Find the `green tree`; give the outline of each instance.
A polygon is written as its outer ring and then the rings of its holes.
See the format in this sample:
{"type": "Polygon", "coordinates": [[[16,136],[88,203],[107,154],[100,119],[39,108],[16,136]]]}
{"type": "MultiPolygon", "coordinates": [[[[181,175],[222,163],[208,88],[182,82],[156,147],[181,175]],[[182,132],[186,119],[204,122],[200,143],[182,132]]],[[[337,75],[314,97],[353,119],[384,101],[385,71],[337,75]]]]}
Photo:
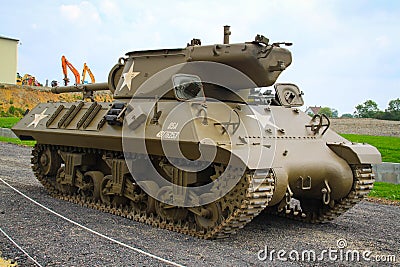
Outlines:
{"type": "Polygon", "coordinates": [[[400,119],[400,99],[398,98],[399,99],[391,100],[389,103],[387,111],[384,113],[388,113],[387,117],[391,120],[394,120],[399,121],[400,119]]]}
{"type": "Polygon", "coordinates": [[[355,112],[355,116],[361,118],[374,118],[379,111],[379,109],[377,103],[372,100],[368,100],[361,104],[360,104],[355,107],[356,111],[355,112]]]}
{"type": "Polygon", "coordinates": [[[332,118],[338,118],[338,113],[339,113],[337,109],[332,108],[331,111],[332,109],[332,118]]]}
{"type": "Polygon", "coordinates": [[[353,118],[353,115],[349,113],[344,113],[346,114],[342,114],[341,118],[353,118]]]}
{"type": "Polygon", "coordinates": [[[389,103],[388,111],[391,112],[400,112],[400,98],[396,98],[398,99],[393,100],[392,99],[389,103]]]}
{"type": "Polygon", "coordinates": [[[333,112],[331,108],[327,107],[323,107],[319,110],[318,114],[325,114],[327,117],[332,118],[332,116],[333,112]]]}

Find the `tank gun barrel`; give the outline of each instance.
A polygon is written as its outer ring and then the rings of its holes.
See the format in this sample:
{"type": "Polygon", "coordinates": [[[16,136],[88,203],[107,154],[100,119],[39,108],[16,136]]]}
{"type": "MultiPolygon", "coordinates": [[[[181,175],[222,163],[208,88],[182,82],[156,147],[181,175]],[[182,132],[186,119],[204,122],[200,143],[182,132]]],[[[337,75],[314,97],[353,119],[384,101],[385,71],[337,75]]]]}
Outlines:
{"type": "Polygon", "coordinates": [[[51,89],[51,92],[57,94],[61,93],[80,92],[100,91],[105,90],[109,90],[109,87],[107,82],[103,82],[105,83],[85,84],[81,84],[70,86],[65,86],[55,87],[51,89]]]}

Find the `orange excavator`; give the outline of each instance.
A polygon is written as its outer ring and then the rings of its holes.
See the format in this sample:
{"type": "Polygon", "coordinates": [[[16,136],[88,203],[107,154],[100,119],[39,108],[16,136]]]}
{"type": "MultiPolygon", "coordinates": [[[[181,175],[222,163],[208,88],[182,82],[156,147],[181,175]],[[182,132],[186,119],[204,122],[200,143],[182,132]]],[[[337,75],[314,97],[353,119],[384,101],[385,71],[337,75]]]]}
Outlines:
{"type": "Polygon", "coordinates": [[[80,76],[78,72],[74,66],[66,59],[64,55],[63,54],[61,61],[62,59],[62,67],[64,75],[64,85],[67,86],[70,80],[69,79],[67,73],[67,67],[72,71],[75,77],[75,84],[80,84],[80,76]]]}
{"type": "Polygon", "coordinates": [[[93,84],[95,83],[95,78],[90,69],[87,65],[88,64],[84,63],[82,75],[82,78],[81,83],[83,84],[88,82],[85,81],[86,71],[89,75],[91,80],[92,85],[93,84]]]}

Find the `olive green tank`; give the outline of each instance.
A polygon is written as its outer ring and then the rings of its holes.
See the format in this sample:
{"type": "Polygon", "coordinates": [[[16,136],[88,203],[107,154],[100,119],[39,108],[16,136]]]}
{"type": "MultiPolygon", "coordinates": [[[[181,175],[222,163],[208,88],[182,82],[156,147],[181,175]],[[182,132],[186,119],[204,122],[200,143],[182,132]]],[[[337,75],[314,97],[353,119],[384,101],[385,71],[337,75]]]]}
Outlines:
{"type": "Polygon", "coordinates": [[[374,178],[371,165],[382,161],[377,149],[369,145],[349,142],[331,130],[329,119],[324,115],[309,116],[300,109],[303,104],[302,92],[296,85],[288,83],[276,83],[277,78],[292,62],[291,52],[286,48],[292,43],[279,42],[273,43],[260,34],[253,41],[229,44],[230,27],[225,25],[223,44],[201,45],[200,39],[192,39],[185,48],[136,51],[128,53],[111,69],[107,83],[78,85],[52,88],[53,93],[82,92],[82,100],[73,103],[59,102],[40,103],[11,129],[20,139],[38,141],[32,152],[32,168],[37,178],[54,197],[115,214],[157,227],[207,239],[223,238],[235,233],[262,212],[307,222],[327,222],[344,213],[367,195],[373,186],[374,178]],[[113,103],[93,101],[93,91],[108,90],[113,94],[113,103]]]}

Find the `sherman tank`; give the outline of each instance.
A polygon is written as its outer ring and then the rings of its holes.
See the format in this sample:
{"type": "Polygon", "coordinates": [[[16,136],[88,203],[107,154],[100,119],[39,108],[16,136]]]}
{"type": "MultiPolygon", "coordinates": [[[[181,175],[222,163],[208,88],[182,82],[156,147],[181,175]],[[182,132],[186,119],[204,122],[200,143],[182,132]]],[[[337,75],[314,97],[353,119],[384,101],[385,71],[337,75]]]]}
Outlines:
{"type": "Polygon", "coordinates": [[[185,48],[139,51],[129,52],[111,69],[106,83],[88,84],[52,88],[53,93],[82,92],[82,100],[73,103],[59,102],[40,103],[22,118],[12,129],[21,140],[37,140],[32,153],[32,168],[37,178],[52,196],[157,227],[207,239],[223,238],[235,233],[262,212],[312,223],[328,222],[347,211],[366,196],[373,187],[374,177],[371,165],[382,161],[377,149],[367,144],[352,143],[332,131],[328,116],[317,114],[311,117],[302,111],[303,93],[295,84],[276,82],[279,76],[292,62],[291,52],[286,48],[292,43],[280,42],[271,43],[265,36],[257,35],[253,41],[238,43],[229,43],[230,27],[225,25],[223,43],[203,46],[199,39],[192,39],[185,48]],[[95,102],[93,92],[107,89],[113,96],[113,102],[95,102]]]}

